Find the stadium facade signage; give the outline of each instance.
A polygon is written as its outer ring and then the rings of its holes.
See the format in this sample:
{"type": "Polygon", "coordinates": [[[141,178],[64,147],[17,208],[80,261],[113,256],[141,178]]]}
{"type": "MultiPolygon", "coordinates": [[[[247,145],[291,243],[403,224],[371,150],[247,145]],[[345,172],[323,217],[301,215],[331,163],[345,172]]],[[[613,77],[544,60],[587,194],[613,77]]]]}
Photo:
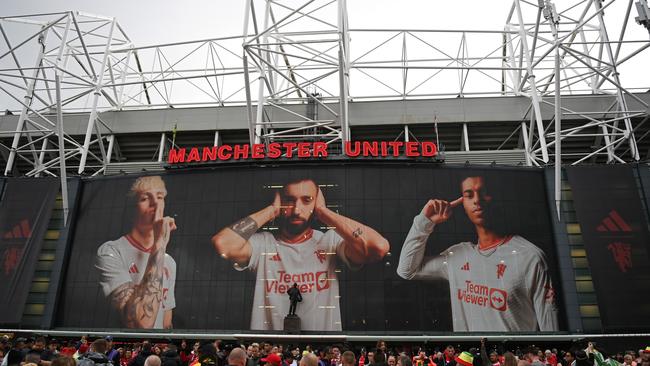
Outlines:
{"type": "MultiPolygon", "coordinates": [[[[169,164],[201,163],[219,161],[255,159],[271,159],[286,158],[291,159],[324,158],[328,157],[327,143],[323,142],[286,142],[278,143],[274,142],[267,145],[263,144],[243,144],[182,148],[176,148],[170,149],[167,162],[169,164]]],[[[349,157],[406,157],[410,158],[421,157],[435,157],[438,152],[436,144],[430,141],[416,142],[388,141],[352,141],[345,144],[344,154],[349,157]]]]}

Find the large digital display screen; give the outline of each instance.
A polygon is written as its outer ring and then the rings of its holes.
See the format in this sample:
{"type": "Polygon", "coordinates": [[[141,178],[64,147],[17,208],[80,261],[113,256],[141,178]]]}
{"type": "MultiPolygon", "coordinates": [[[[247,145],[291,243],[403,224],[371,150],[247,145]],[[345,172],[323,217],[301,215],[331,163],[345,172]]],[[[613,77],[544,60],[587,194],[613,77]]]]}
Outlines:
{"type": "Polygon", "coordinates": [[[316,165],[234,166],[151,175],[95,178],[84,181],[56,325],[67,328],[123,328],[144,329],[282,331],[288,314],[296,312],[303,331],[324,332],[473,332],[552,332],[564,329],[554,244],[542,170],[531,169],[479,168],[387,163],[331,163],[316,165]]]}

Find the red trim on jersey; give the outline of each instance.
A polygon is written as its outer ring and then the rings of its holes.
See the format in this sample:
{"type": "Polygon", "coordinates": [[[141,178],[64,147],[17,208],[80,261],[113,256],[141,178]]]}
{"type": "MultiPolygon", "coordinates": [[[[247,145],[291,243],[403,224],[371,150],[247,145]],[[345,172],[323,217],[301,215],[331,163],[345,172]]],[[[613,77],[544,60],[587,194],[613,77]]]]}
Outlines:
{"type": "Polygon", "coordinates": [[[289,239],[284,237],[280,234],[279,236],[278,234],[278,239],[285,243],[290,244],[298,244],[306,241],[312,238],[313,234],[313,229],[309,228],[308,232],[302,235],[301,235],[294,239],[289,239]]]}
{"type": "Polygon", "coordinates": [[[135,240],[130,234],[126,234],[125,237],[130,244],[134,247],[139,250],[147,253],[151,253],[153,251],[154,245],[153,245],[149,248],[145,248],[142,244],[135,240]]]}
{"type": "Polygon", "coordinates": [[[506,243],[512,239],[513,235],[508,235],[501,241],[493,244],[487,247],[483,248],[482,249],[479,242],[479,250],[488,250],[497,247],[506,243]]]}

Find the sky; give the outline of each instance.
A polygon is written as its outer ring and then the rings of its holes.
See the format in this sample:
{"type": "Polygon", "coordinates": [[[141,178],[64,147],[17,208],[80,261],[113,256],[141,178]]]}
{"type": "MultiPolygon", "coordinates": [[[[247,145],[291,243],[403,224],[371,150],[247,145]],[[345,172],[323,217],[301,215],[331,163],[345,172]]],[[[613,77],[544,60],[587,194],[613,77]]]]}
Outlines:
{"type": "MultiPolygon", "coordinates": [[[[134,42],[138,45],[145,45],[226,36],[239,35],[243,32],[244,0],[187,0],[183,1],[157,0],[48,0],[2,0],[2,8],[0,12],[2,16],[73,10],[77,10],[100,15],[116,17],[134,42]]],[[[349,0],[348,4],[349,20],[351,28],[408,28],[431,29],[502,29],[511,2],[505,0],[493,1],[466,1],[414,0],[399,1],[389,0],[349,0]]]]}
{"type": "MultiPolygon", "coordinates": [[[[186,0],[182,1],[156,0],[1,0],[0,16],[76,10],[99,15],[115,17],[135,45],[140,46],[239,35],[243,33],[245,1],[207,0],[186,0]]],[[[508,0],[485,1],[475,0],[348,0],[349,26],[353,29],[381,28],[388,29],[503,30],[504,25],[512,2],[508,0]]],[[[646,50],[641,61],[634,64],[629,62],[621,72],[621,76],[628,83],[644,87],[650,86],[646,63],[650,61],[650,50],[646,50]]],[[[618,0],[607,10],[606,17],[611,39],[617,39],[628,0],[618,0]]],[[[435,38],[436,46],[455,56],[458,46],[458,35],[435,38]]],[[[632,20],[628,26],[627,39],[648,40],[649,35],[646,30],[632,20]]],[[[469,46],[482,52],[481,48],[488,50],[499,45],[499,40],[490,40],[489,45],[478,39],[469,40],[469,46]]],[[[361,89],[383,88],[377,82],[366,78],[355,83],[353,91],[357,92],[361,89]]],[[[357,54],[370,47],[370,42],[358,35],[352,41],[352,47],[357,54]]],[[[399,71],[389,72],[377,71],[374,76],[399,84],[399,71]]],[[[441,84],[458,82],[457,72],[452,71],[444,78],[438,77],[437,82],[441,84]]],[[[415,70],[411,74],[409,89],[415,87],[418,78],[423,80],[428,76],[415,70]]],[[[555,0],[559,7],[568,3],[577,4],[582,0],[555,0]]],[[[9,34],[14,44],[21,38],[15,34],[9,34]]],[[[491,82],[487,80],[470,82],[481,89],[481,82],[491,82]]],[[[0,107],[7,100],[0,94],[0,107]]],[[[409,57],[416,57],[418,50],[410,52],[409,57]]],[[[7,49],[4,44],[0,44],[0,53],[7,49]]],[[[633,7],[632,18],[637,14],[633,7]]],[[[474,73],[475,77],[482,75],[474,73]]]]}

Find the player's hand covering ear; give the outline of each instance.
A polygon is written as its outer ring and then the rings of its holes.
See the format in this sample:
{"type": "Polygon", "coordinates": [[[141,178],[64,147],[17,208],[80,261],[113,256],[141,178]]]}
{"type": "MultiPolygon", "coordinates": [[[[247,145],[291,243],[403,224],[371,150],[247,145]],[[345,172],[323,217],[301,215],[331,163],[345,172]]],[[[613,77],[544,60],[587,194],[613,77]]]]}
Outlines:
{"type": "Polygon", "coordinates": [[[324,196],[322,191],[319,186],[317,195],[314,210],[315,208],[315,213],[318,215],[321,210],[326,208],[326,204],[324,196]]]}
{"type": "Polygon", "coordinates": [[[430,200],[426,203],[422,210],[422,214],[435,224],[439,224],[447,221],[451,217],[453,208],[461,204],[463,200],[463,197],[461,197],[451,202],[444,200],[440,200],[436,199],[430,200]]]}
{"type": "Polygon", "coordinates": [[[281,199],[279,191],[276,191],[275,195],[274,200],[271,206],[273,207],[274,213],[273,211],[274,218],[280,215],[282,207],[281,204],[281,199]]]}

